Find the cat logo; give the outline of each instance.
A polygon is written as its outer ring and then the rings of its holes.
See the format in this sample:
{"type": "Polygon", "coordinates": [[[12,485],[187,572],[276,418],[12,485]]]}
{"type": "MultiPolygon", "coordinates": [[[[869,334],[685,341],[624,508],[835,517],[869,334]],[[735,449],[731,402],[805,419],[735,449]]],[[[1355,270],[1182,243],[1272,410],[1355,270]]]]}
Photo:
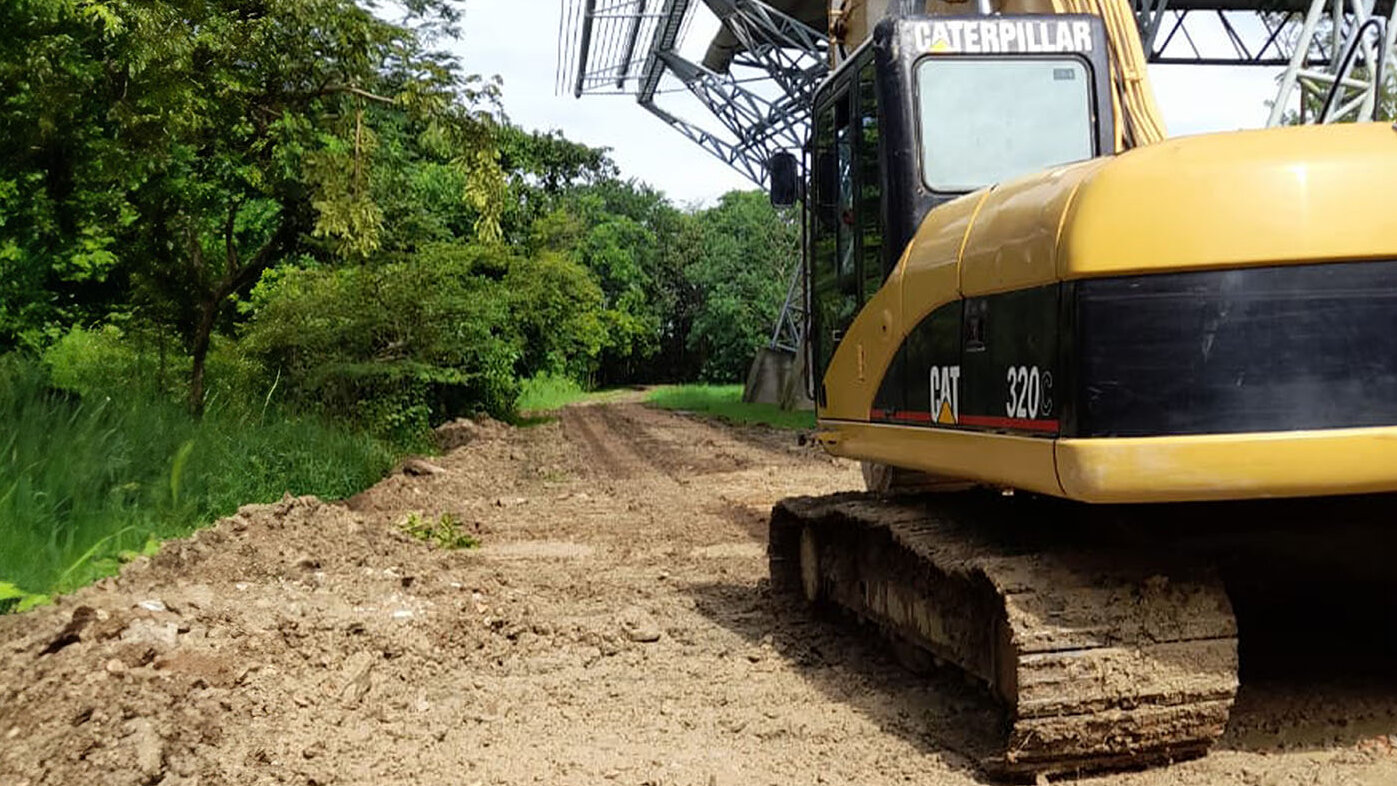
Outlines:
{"type": "Polygon", "coordinates": [[[960,365],[949,366],[933,366],[930,370],[930,384],[931,410],[934,421],[939,424],[954,425],[959,421],[958,398],[960,365]]]}

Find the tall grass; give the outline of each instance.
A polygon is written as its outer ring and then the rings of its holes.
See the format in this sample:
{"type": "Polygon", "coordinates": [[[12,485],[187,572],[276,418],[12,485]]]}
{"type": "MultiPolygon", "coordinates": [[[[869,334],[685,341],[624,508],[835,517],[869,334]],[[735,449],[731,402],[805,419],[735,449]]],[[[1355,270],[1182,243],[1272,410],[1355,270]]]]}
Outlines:
{"type": "Polygon", "coordinates": [[[555,410],[586,397],[587,393],[578,382],[566,376],[542,373],[521,381],[519,394],[515,406],[520,412],[555,410]]]}
{"type": "Polygon", "coordinates": [[[543,373],[521,381],[520,392],[515,404],[516,410],[520,412],[546,412],[560,409],[567,405],[581,401],[603,401],[627,395],[627,389],[621,388],[589,391],[576,381],[566,376],[543,373]]]}
{"type": "Polygon", "coordinates": [[[338,499],[371,485],[390,468],[395,457],[391,448],[367,436],[350,433],[310,418],[280,416],[276,411],[215,409],[196,422],[174,403],[155,396],[127,393],[77,395],[53,388],[42,366],[13,356],[0,358],[0,580],[30,593],[65,592],[115,571],[124,557],[149,549],[161,539],[183,535],[245,503],[275,500],[286,492],[338,499]]]}
{"type": "Polygon", "coordinates": [[[815,426],[814,412],[785,410],[772,404],[747,403],[742,401],[743,386],[739,384],[729,385],[697,385],[660,386],[650,392],[646,399],[647,403],[665,409],[689,411],[710,416],[735,424],[757,424],[792,430],[810,429],[815,426]]]}

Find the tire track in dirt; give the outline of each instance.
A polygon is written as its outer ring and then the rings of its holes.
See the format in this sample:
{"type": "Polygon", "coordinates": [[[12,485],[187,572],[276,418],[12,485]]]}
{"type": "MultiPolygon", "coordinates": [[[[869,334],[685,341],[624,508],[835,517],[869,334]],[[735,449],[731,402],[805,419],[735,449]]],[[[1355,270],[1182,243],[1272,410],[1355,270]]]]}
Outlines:
{"type": "Polygon", "coordinates": [[[706,474],[736,471],[752,465],[754,459],[736,452],[737,443],[709,424],[642,406],[618,407],[607,407],[601,415],[607,424],[633,444],[637,453],[646,457],[653,467],[676,479],[706,474]]]}
{"type": "Polygon", "coordinates": [[[799,463],[808,456],[808,451],[795,451],[795,432],[789,432],[791,440],[779,450],[771,444],[769,431],[763,429],[761,438],[743,438],[753,430],[721,425],[709,419],[641,406],[607,406],[601,414],[607,423],[634,443],[637,451],[675,478],[742,471],[755,466],[778,466],[799,463]]]}
{"type": "Polygon", "coordinates": [[[600,467],[605,475],[619,479],[662,477],[681,484],[689,483],[694,476],[738,471],[759,464],[787,463],[792,460],[787,452],[774,450],[768,445],[751,444],[734,438],[723,428],[701,420],[651,408],[639,403],[625,402],[574,406],[564,410],[561,417],[566,435],[577,437],[584,449],[586,463],[594,468],[600,467]]]}
{"type": "Polygon", "coordinates": [[[565,435],[577,437],[584,452],[582,464],[592,471],[600,469],[603,475],[623,481],[645,473],[651,465],[634,451],[629,440],[619,438],[619,434],[612,429],[601,414],[607,405],[584,405],[565,408],[561,416],[565,435]]]}
{"type": "Polygon", "coordinates": [[[684,424],[671,423],[670,437],[686,445],[688,450],[678,447],[670,441],[656,437],[648,426],[643,423],[641,415],[651,410],[633,405],[629,407],[613,406],[603,408],[600,414],[604,423],[618,438],[626,440],[634,452],[644,457],[651,468],[672,478],[707,471],[716,466],[713,457],[698,450],[685,437],[692,438],[684,424]]]}

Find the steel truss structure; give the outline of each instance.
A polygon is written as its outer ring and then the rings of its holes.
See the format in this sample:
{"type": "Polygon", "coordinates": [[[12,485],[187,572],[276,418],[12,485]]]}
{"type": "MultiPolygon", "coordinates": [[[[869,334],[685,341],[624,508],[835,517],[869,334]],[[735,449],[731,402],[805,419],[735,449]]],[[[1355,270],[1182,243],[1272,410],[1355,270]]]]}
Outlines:
{"type": "Polygon", "coordinates": [[[1217,9],[1170,8],[1168,0],[1136,0],[1139,9],[1137,15],[1142,41],[1151,62],[1163,64],[1284,66],[1291,60],[1294,47],[1293,36],[1287,34],[1293,14],[1285,12],[1267,14],[1217,9]]]}
{"type": "MultiPolygon", "coordinates": [[[[695,4],[692,0],[563,0],[566,11],[560,56],[575,95],[633,93],[643,107],[760,186],[767,182],[766,162],[777,150],[798,151],[806,141],[811,93],[829,69],[825,33],[759,0],[702,0],[736,44],[729,59],[718,68],[683,57],[678,51],[695,4]],[[688,118],[664,105],[662,81],[671,76],[706,110],[704,118],[688,118]]],[[[1297,119],[1284,113],[1298,109],[1303,122],[1324,122],[1371,117],[1381,89],[1382,73],[1397,65],[1397,5],[1391,0],[1134,0],[1141,36],[1152,63],[1286,67],[1269,118],[1271,124],[1297,119]]]]}
{"type": "Polygon", "coordinates": [[[571,83],[574,96],[633,92],[640,105],[758,185],[767,183],[767,161],[778,151],[800,151],[807,135],[812,92],[828,71],[825,34],[758,0],[702,0],[738,43],[724,69],[712,68],[680,55],[679,48],[692,5],[690,0],[614,0],[604,6],[596,0],[572,0],[572,7],[565,10],[565,26],[575,29],[578,42],[571,83]],[[704,120],[687,119],[663,104],[662,82],[672,77],[708,111],[704,120]]]}
{"type": "Polygon", "coordinates": [[[1301,25],[1294,53],[1282,77],[1277,97],[1272,106],[1267,125],[1276,125],[1287,119],[1284,114],[1294,94],[1299,93],[1299,120],[1324,123],[1349,120],[1372,120],[1385,87],[1390,83],[1389,70],[1394,64],[1394,37],[1397,33],[1397,4],[1390,4],[1384,16],[1372,0],[1312,0],[1301,25]],[[1309,53],[1316,50],[1328,53],[1325,60],[1310,59],[1309,53]]]}
{"type": "MultiPolygon", "coordinates": [[[[767,163],[774,154],[785,151],[799,154],[807,137],[814,90],[829,71],[826,34],[758,0],[703,0],[737,44],[729,59],[718,68],[685,58],[679,51],[691,10],[691,0],[615,0],[602,6],[597,0],[571,0],[571,7],[565,6],[560,54],[560,79],[569,81],[574,96],[633,92],[641,106],[761,187],[769,181],[767,163]],[[663,104],[662,82],[672,76],[709,114],[701,122],[684,118],[663,104]],[[563,61],[574,47],[576,56],[563,61]]],[[[787,295],[771,337],[770,348],[795,354],[802,348],[806,297],[799,267],[788,284],[787,295]]]]}
{"type": "Polygon", "coordinates": [[[1391,66],[1397,65],[1394,37],[1397,33],[1397,6],[1390,0],[1161,0],[1135,0],[1141,37],[1152,63],[1285,67],[1268,119],[1268,126],[1288,122],[1317,123],[1372,119],[1391,66]]]}

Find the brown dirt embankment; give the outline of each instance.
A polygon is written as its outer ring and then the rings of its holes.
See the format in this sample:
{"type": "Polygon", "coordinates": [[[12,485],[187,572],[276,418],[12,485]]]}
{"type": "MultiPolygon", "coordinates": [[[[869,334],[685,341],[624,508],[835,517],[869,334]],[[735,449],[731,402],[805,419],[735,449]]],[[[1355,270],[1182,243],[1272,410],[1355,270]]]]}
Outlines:
{"type": "MultiPolygon", "coordinates": [[[[816,621],[766,591],[764,545],[767,510],[780,497],[856,488],[858,468],[795,445],[790,433],[730,428],[629,403],[569,408],[560,422],[521,431],[490,425],[456,432],[457,448],[339,505],[304,499],[253,507],[47,609],[0,619],[0,786],[24,784],[616,784],[975,783],[984,778],[965,754],[967,738],[994,718],[981,692],[952,674],[915,677],[889,660],[875,641],[844,625],[816,621]],[[476,551],[439,551],[399,531],[411,513],[432,519],[449,512],[483,543],[476,551]]],[[[1397,676],[1323,679],[1280,674],[1243,693],[1222,746],[1207,758],[1166,768],[1091,778],[1097,784],[1397,784],[1397,676]]]]}

